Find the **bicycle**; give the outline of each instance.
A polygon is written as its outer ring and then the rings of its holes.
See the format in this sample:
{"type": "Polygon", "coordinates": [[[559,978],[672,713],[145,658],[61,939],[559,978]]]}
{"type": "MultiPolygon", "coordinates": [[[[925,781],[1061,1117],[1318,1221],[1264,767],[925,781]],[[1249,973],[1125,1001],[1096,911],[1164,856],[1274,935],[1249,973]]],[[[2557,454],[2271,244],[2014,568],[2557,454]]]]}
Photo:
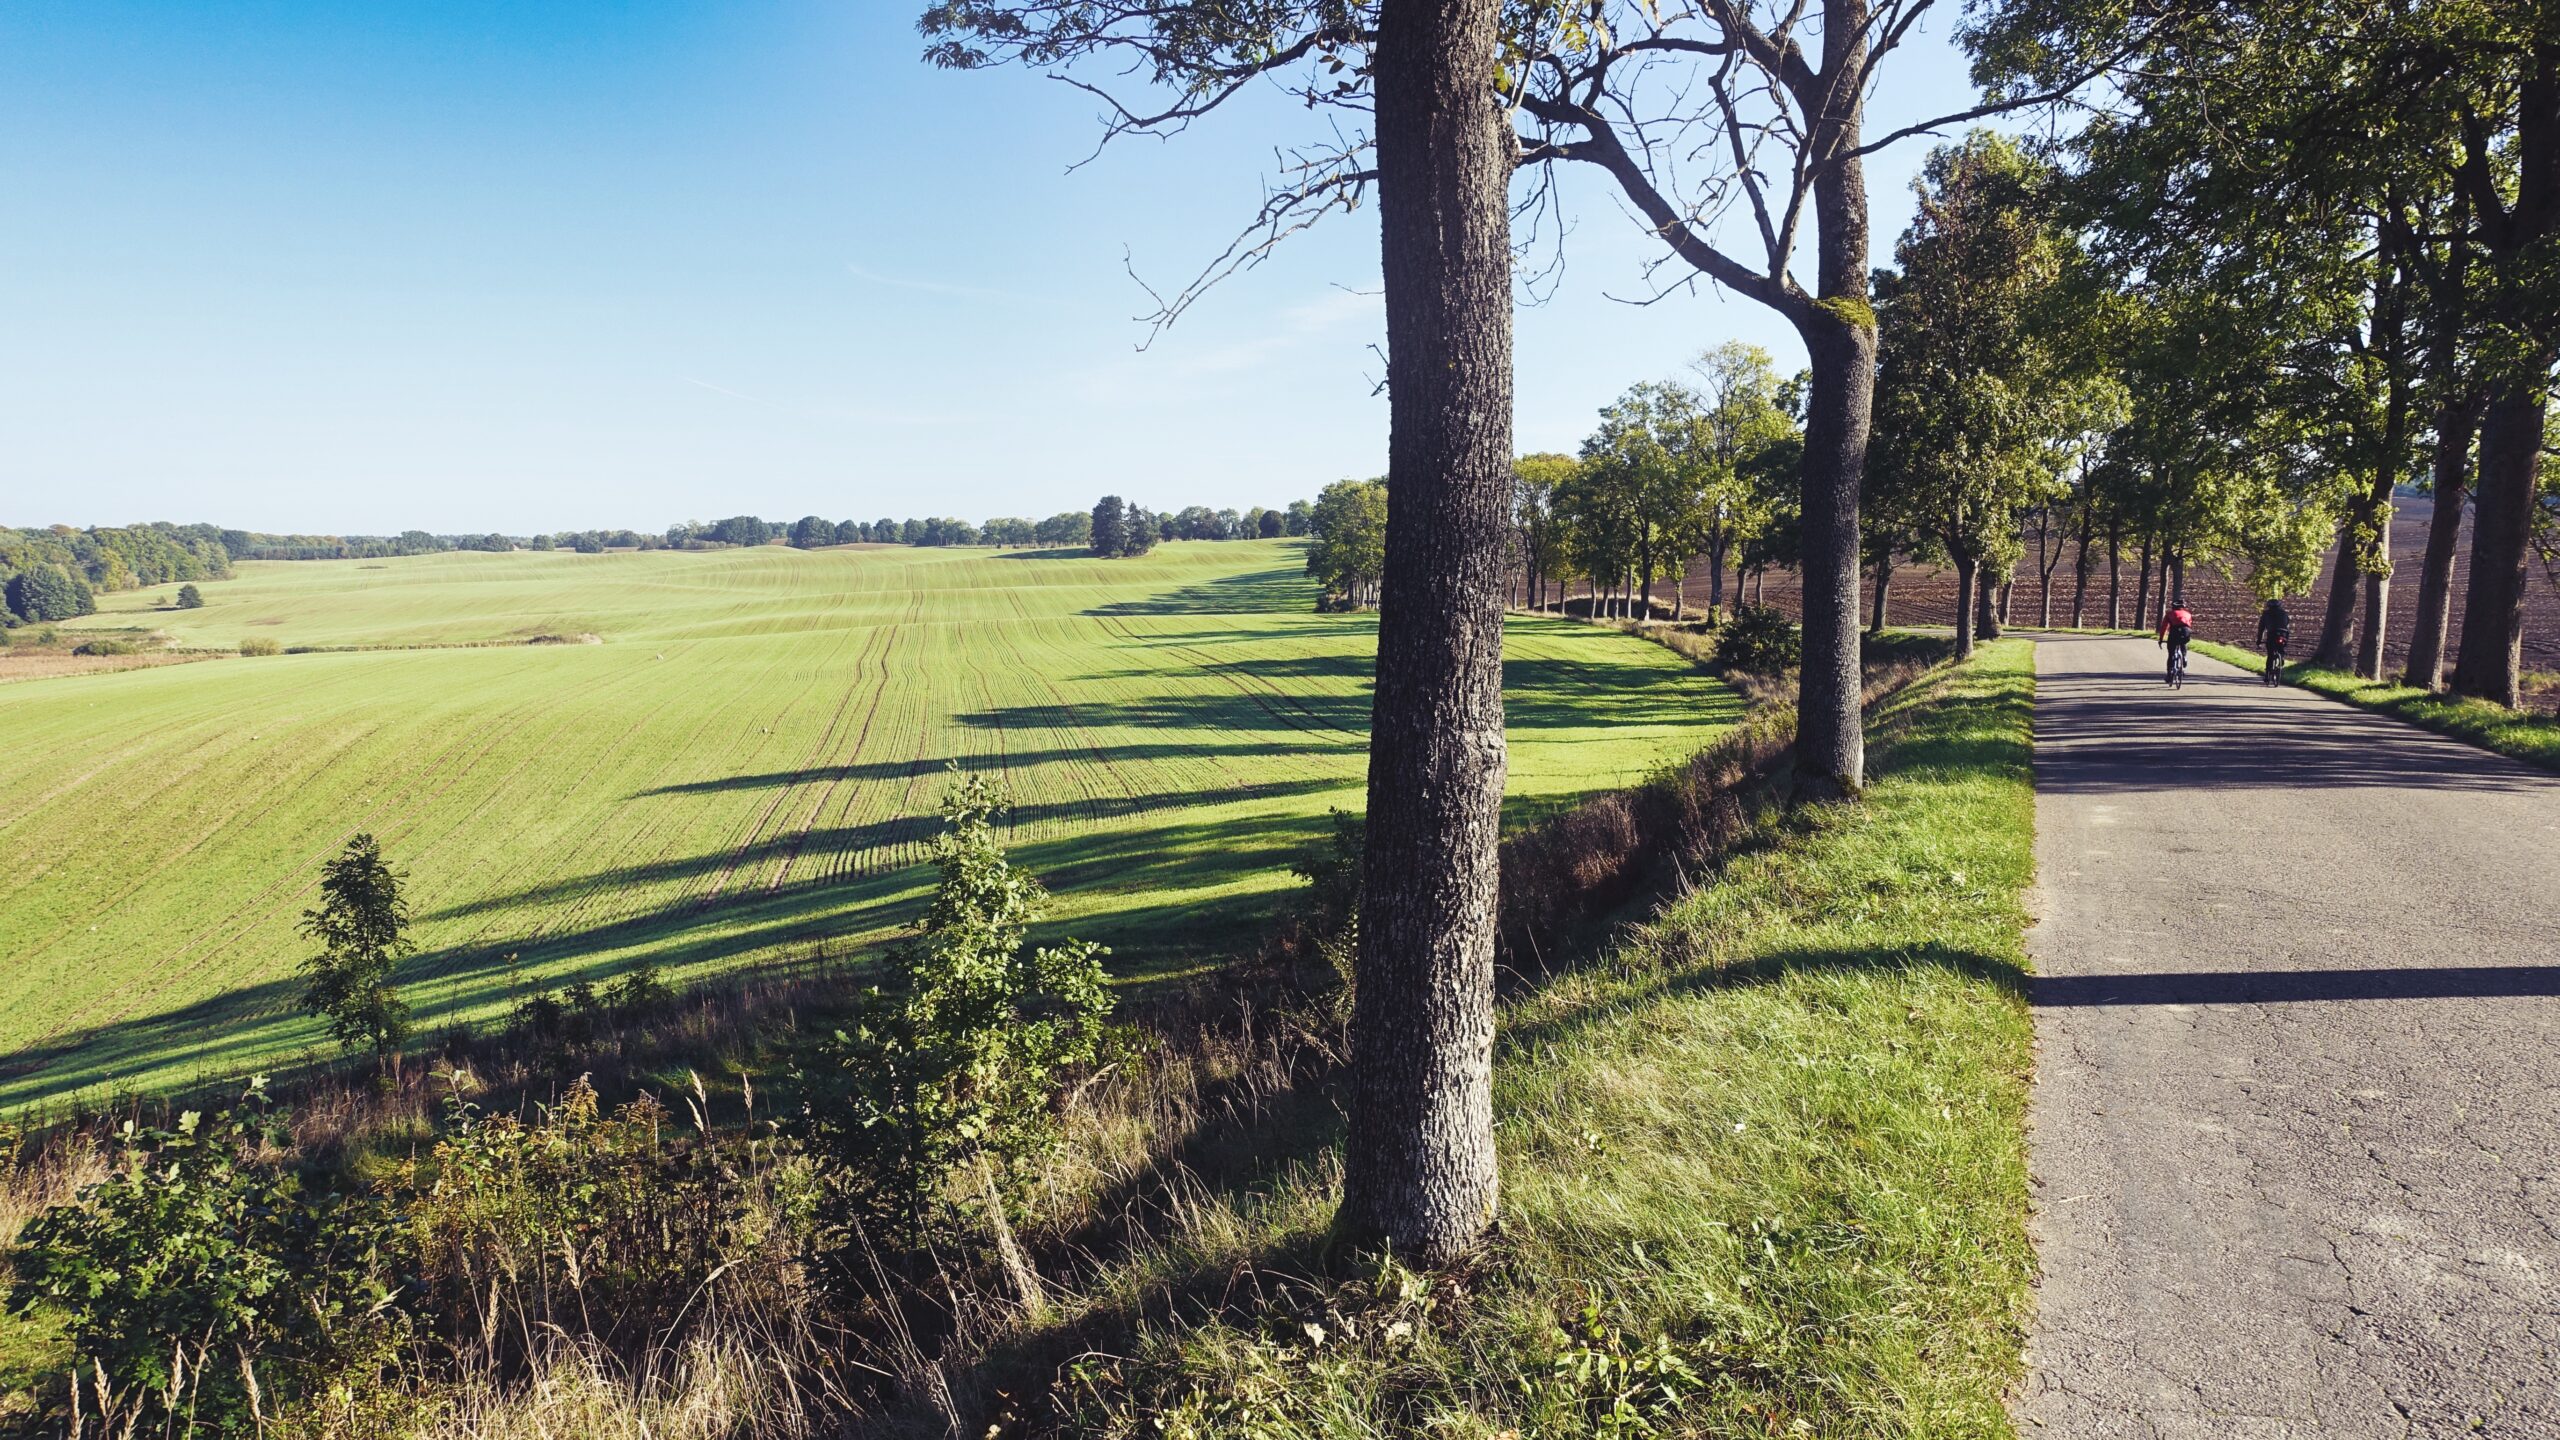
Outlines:
{"type": "Polygon", "coordinates": [[[2285,652],[2289,636],[2279,633],[2270,637],[2267,642],[2266,661],[2262,679],[2264,685],[2272,687],[2281,684],[2285,652]]]}
{"type": "Polygon", "coordinates": [[[2185,646],[2171,646],[2167,661],[2166,682],[2171,689],[2182,689],[2188,666],[2187,650],[2185,646]]]}

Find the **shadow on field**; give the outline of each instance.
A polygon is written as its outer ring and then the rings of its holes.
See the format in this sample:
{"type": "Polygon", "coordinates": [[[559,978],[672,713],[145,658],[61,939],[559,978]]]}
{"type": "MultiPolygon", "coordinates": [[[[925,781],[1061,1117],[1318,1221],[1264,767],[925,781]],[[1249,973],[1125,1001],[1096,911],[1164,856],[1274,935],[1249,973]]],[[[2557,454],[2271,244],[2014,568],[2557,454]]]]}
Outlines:
{"type": "Polygon", "coordinates": [[[1280,566],[1181,587],[1152,597],[1106,603],[1080,612],[1090,617],[1240,613],[1312,613],[1319,589],[1298,567],[1280,566]]]}

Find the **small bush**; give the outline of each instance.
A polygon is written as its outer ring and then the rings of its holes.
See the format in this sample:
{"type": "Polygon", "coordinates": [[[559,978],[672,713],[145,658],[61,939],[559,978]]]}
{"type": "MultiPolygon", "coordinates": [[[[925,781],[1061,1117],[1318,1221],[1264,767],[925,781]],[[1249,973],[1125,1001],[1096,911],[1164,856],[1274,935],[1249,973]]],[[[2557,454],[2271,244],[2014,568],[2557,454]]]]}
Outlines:
{"type": "Polygon", "coordinates": [[[331,1390],[370,1390],[405,1337],[405,1321],[392,1303],[401,1285],[397,1224],[378,1196],[309,1189],[297,1173],[263,1158],[289,1141],[287,1129],[270,1116],[262,1081],[253,1082],[240,1108],[207,1119],[188,1111],[173,1132],[126,1125],[118,1140],[121,1167],[73,1205],[51,1208],[28,1223],[18,1241],[11,1309],[52,1305],[66,1314],[78,1382],[96,1389],[79,1402],[110,1433],[252,1434],[297,1398],[331,1390]]]}
{"type": "Polygon", "coordinates": [[[130,641],[111,639],[99,639],[82,643],[74,649],[73,654],[80,656],[107,657],[139,654],[139,648],[130,641]]]}
{"type": "Polygon", "coordinates": [[[456,1341],[513,1360],[556,1325],[565,1325],[619,1352],[679,1343],[686,1323],[707,1320],[716,1306],[791,1283],[789,1259],[815,1202],[809,1166],[784,1142],[758,1138],[733,1155],[705,1142],[684,1143],[681,1127],[662,1104],[646,1095],[606,1115],[592,1086],[582,1077],[534,1123],[480,1113],[456,1094],[446,1134],[419,1172],[433,1177],[408,1207],[423,1299],[456,1341]]]}
{"type": "Polygon", "coordinates": [[[274,656],[281,653],[281,647],[276,640],[264,637],[253,637],[241,640],[238,653],[244,657],[257,657],[274,656]]]}
{"type": "Polygon", "coordinates": [[[1722,628],[1716,644],[1716,659],[1724,666],[1763,675],[1774,675],[1796,667],[1800,662],[1800,639],[1797,627],[1775,608],[1748,604],[1738,607],[1731,621],[1722,628]]]}
{"type": "MultiPolygon", "coordinates": [[[[1025,934],[1045,906],[1045,890],[1006,861],[993,826],[1001,806],[985,777],[972,775],[957,782],[942,806],[947,831],[936,844],[941,883],[918,931],[891,948],[883,963],[890,984],[866,992],[850,1029],[837,1032],[829,1049],[831,1101],[810,1103],[804,1127],[816,1151],[837,1164],[840,1178],[828,1217],[849,1249],[858,1237],[912,1251],[949,1229],[953,1182],[976,1171],[969,1189],[999,1202],[1015,1162],[1045,1149],[1055,1138],[1055,1109],[1069,1072],[1098,1058],[1112,1004],[1096,944],[1075,941],[1032,949],[1025,934]]],[[[1001,1202],[987,1216],[1009,1246],[1001,1202]]]]}
{"type": "Polygon", "coordinates": [[[190,583],[181,586],[176,597],[176,606],[181,609],[202,608],[206,601],[197,585],[190,583]]]}

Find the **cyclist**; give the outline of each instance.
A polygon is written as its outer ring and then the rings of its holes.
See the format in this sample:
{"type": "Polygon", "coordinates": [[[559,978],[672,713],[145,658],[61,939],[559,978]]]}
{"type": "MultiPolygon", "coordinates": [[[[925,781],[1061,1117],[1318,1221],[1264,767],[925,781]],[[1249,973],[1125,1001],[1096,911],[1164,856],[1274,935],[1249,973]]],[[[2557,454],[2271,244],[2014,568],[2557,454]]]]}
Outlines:
{"type": "Polygon", "coordinates": [[[2178,685],[2186,665],[2188,645],[2192,635],[2193,619],[2191,611],[2182,603],[2172,602],[2159,619],[2155,638],[2168,649],[2166,680],[2172,686],[2178,685]]]}
{"type": "Polygon", "coordinates": [[[2280,598],[2270,598],[2264,607],[2257,628],[2257,639],[2266,656],[2264,683],[2271,685],[2279,682],[2290,626],[2289,613],[2280,598]]]}

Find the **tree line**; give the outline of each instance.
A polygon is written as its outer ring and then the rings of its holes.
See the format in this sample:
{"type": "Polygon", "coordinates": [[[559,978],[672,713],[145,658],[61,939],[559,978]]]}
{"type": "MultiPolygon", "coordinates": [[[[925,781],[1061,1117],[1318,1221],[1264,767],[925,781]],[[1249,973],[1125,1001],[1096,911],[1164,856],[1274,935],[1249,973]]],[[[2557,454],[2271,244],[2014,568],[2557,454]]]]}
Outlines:
{"type": "Polygon", "coordinates": [[[214,527],[156,523],[123,527],[51,527],[35,531],[0,527],[0,625],[66,620],[95,611],[95,595],[176,581],[186,582],[228,578],[234,553],[214,527]]]}

